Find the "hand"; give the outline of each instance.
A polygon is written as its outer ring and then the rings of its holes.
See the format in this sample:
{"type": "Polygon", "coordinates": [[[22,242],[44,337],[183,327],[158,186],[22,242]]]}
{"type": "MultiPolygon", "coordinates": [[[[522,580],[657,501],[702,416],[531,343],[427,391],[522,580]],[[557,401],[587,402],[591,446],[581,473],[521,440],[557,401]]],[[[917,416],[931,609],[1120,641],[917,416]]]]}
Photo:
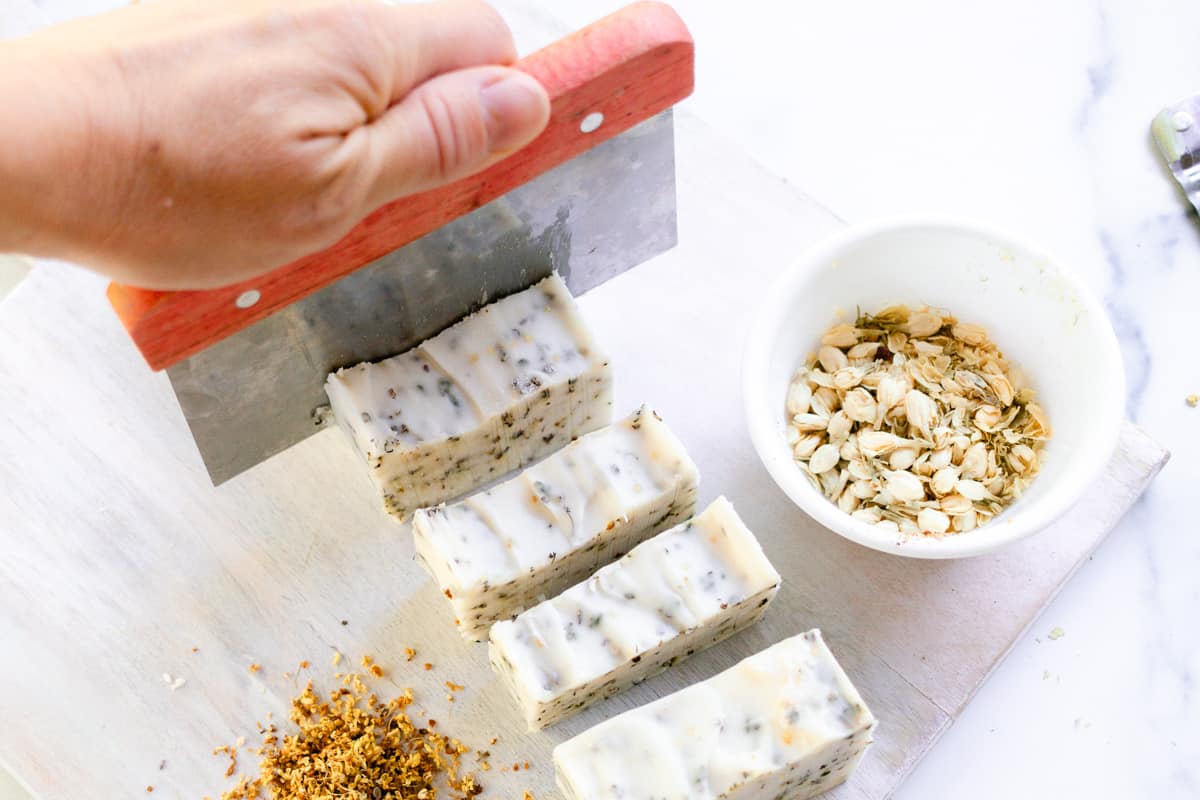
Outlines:
{"type": "Polygon", "coordinates": [[[368,212],[398,197],[461,178],[498,160],[533,139],[547,123],[550,101],[536,80],[508,66],[516,59],[511,33],[493,9],[474,1],[395,7],[371,0],[155,0],[101,16],[69,23],[0,46],[0,156],[0,248],[77,261],[122,281],[150,288],[208,288],[248,278],[334,243],[368,212]]]}

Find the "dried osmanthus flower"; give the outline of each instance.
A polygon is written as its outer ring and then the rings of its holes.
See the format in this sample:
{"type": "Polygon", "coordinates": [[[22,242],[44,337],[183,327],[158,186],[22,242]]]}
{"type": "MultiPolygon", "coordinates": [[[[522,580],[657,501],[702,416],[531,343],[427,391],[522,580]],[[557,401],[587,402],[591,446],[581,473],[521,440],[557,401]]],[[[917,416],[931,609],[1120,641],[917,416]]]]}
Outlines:
{"type": "Polygon", "coordinates": [[[914,310],[898,304],[873,315],[860,314],[854,324],[838,324],[827,331],[816,354],[809,357],[790,384],[785,403],[788,419],[787,440],[798,463],[816,486],[845,512],[895,533],[937,535],[965,532],[987,522],[1021,495],[1040,468],[1040,449],[1052,433],[1044,412],[1034,401],[1034,393],[979,325],[960,322],[945,311],[926,307],[914,310]]]}
{"type": "MultiPolygon", "coordinates": [[[[320,798],[344,798],[348,800],[436,800],[440,795],[469,800],[482,791],[473,774],[462,771],[461,758],[471,750],[464,743],[434,730],[437,721],[429,719],[426,726],[412,720],[407,712],[414,695],[406,689],[389,701],[384,701],[356,674],[342,675],[342,684],[323,699],[310,682],[301,694],[293,699],[290,720],[295,730],[282,732],[274,724],[259,728],[264,740],[256,752],[261,758],[257,777],[241,778],[234,788],[222,794],[222,800],[316,800],[320,798]]],[[[237,765],[233,760],[226,775],[232,775],[237,765]]],[[[215,752],[229,752],[232,760],[234,750],[226,747],[215,752]]]]}

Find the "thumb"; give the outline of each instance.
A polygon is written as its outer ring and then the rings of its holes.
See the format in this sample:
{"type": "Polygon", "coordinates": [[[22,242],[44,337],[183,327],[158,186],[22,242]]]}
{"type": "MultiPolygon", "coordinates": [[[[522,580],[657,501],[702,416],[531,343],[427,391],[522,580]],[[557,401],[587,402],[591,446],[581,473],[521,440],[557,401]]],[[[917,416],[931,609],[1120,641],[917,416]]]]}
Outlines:
{"type": "Polygon", "coordinates": [[[531,141],[546,127],[551,104],[544,88],[532,77],[516,69],[491,66],[465,69],[439,75],[417,87],[368,126],[372,189],[369,194],[374,208],[400,196],[454,181],[488,166],[531,141]]]}

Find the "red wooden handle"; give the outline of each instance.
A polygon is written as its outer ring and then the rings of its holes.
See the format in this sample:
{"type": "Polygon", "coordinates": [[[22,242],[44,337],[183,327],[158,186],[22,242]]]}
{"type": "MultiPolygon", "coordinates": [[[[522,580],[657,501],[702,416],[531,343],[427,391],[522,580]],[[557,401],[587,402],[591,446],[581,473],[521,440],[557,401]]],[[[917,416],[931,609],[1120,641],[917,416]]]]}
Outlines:
{"type": "Polygon", "coordinates": [[[693,87],[693,44],[687,28],[670,6],[655,2],[637,2],[523,59],[518,65],[545,85],[553,104],[548,128],[527,147],[480,173],[446,186],[403,198],[378,209],[330,248],[300,259],[250,281],[215,290],[176,292],[153,291],[112,283],[107,296],[130,335],[152,369],[164,369],[316,291],[376,259],[440,227],[667,108],[690,94],[693,87]],[[593,112],[603,113],[603,123],[591,133],[581,132],[582,119],[593,112]],[[239,308],[238,297],[253,290],[260,298],[248,308],[239,308]]]}

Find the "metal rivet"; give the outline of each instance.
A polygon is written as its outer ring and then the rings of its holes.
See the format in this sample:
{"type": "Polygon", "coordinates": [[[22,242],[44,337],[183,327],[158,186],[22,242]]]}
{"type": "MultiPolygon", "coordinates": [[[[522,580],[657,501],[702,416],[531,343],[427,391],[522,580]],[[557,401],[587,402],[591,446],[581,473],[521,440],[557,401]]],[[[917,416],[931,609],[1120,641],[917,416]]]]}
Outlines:
{"type": "Polygon", "coordinates": [[[600,112],[593,112],[584,117],[581,123],[580,128],[581,132],[586,133],[591,133],[600,127],[603,122],[605,116],[600,112]]]}
{"type": "Polygon", "coordinates": [[[1183,111],[1179,111],[1174,114],[1172,119],[1176,132],[1183,132],[1187,130],[1193,125],[1194,121],[1191,115],[1183,111]]]}
{"type": "Polygon", "coordinates": [[[261,293],[257,290],[252,289],[241,293],[236,299],[235,303],[238,308],[246,309],[255,305],[261,299],[261,293]]]}

